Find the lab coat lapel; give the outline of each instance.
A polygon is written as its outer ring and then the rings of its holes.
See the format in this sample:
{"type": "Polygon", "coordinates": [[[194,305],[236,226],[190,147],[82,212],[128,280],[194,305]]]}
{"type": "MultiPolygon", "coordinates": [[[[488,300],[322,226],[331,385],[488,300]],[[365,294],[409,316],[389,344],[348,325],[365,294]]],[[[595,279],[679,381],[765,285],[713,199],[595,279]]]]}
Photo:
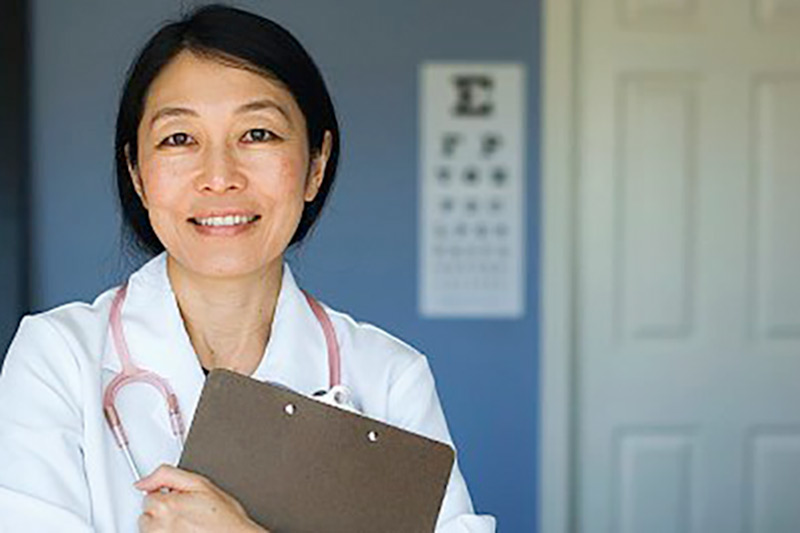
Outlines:
{"type": "Polygon", "coordinates": [[[319,390],[328,390],[328,355],[323,331],[304,295],[297,285],[288,265],[284,264],[282,282],[268,343],[264,356],[253,377],[262,381],[276,382],[308,396],[319,390]]]}

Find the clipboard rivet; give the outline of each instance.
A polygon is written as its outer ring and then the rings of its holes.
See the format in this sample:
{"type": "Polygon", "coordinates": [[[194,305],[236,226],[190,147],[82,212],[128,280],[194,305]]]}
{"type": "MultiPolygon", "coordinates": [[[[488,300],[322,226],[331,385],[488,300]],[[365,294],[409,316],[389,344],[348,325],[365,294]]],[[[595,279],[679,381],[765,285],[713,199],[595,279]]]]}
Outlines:
{"type": "Polygon", "coordinates": [[[295,408],[294,404],[290,403],[288,403],[284,408],[285,413],[290,416],[294,414],[295,412],[295,408]]]}
{"type": "Polygon", "coordinates": [[[378,438],[378,433],[375,431],[370,431],[367,435],[368,440],[371,442],[377,442],[378,438]]]}

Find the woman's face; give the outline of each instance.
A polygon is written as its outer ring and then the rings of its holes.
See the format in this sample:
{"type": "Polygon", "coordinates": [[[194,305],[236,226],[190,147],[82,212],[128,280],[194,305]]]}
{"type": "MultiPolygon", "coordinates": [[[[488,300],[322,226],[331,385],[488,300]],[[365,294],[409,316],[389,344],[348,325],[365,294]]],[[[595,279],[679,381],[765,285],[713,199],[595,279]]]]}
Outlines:
{"type": "Polygon", "coordinates": [[[182,267],[198,274],[217,277],[232,277],[255,273],[278,265],[299,222],[305,202],[313,200],[319,189],[330,150],[330,136],[327,132],[320,156],[310,159],[305,119],[294,98],[282,84],[248,70],[234,67],[184,51],[164,68],[150,86],[138,130],[137,164],[131,171],[136,189],[148,213],[152,227],[171,257],[182,267]]]}

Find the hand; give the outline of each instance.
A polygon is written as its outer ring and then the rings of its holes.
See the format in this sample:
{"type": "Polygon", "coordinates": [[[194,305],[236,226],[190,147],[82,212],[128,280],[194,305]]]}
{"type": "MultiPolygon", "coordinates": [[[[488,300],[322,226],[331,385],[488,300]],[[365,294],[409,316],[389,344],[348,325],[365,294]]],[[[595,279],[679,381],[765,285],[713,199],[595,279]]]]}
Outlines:
{"type": "Polygon", "coordinates": [[[138,489],[148,493],[144,500],[143,512],[138,521],[140,533],[168,532],[175,533],[187,531],[198,532],[207,532],[232,531],[269,533],[249,518],[239,502],[216,486],[208,479],[200,475],[167,465],[162,465],[151,474],[133,485],[138,489]]]}

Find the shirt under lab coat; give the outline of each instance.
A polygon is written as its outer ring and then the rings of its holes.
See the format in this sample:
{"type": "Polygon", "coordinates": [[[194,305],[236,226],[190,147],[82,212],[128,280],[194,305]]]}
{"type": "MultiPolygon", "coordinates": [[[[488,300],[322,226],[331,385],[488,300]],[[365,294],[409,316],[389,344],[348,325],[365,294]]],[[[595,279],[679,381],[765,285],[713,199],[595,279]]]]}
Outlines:
{"type": "MultiPolygon", "coordinates": [[[[0,531],[136,532],[143,495],[132,486],[133,477],[104,420],[101,397],[105,386],[121,368],[113,347],[108,320],[115,289],[109,289],[91,304],[72,303],[23,319],[9,349],[0,380],[0,531]]],[[[345,314],[327,308],[342,352],[342,382],[351,389],[365,415],[453,445],[425,356],[374,326],[358,323],[345,314]]],[[[188,424],[192,420],[205,378],[185,329],[166,271],[166,255],[162,252],[130,277],[128,292],[122,311],[122,322],[132,358],[137,365],[153,371],[170,381],[188,424]]],[[[308,395],[329,387],[328,360],[323,331],[285,264],[268,346],[252,377],[277,382],[308,395]]],[[[146,475],[162,463],[177,464],[181,449],[171,433],[164,398],[146,385],[134,384],[122,389],[116,403],[129,437],[132,453],[141,472],[146,475]]],[[[440,533],[494,532],[495,518],[475,515],[467,487],[456,463],[453,469],[435,532],[440,533]]]]}

